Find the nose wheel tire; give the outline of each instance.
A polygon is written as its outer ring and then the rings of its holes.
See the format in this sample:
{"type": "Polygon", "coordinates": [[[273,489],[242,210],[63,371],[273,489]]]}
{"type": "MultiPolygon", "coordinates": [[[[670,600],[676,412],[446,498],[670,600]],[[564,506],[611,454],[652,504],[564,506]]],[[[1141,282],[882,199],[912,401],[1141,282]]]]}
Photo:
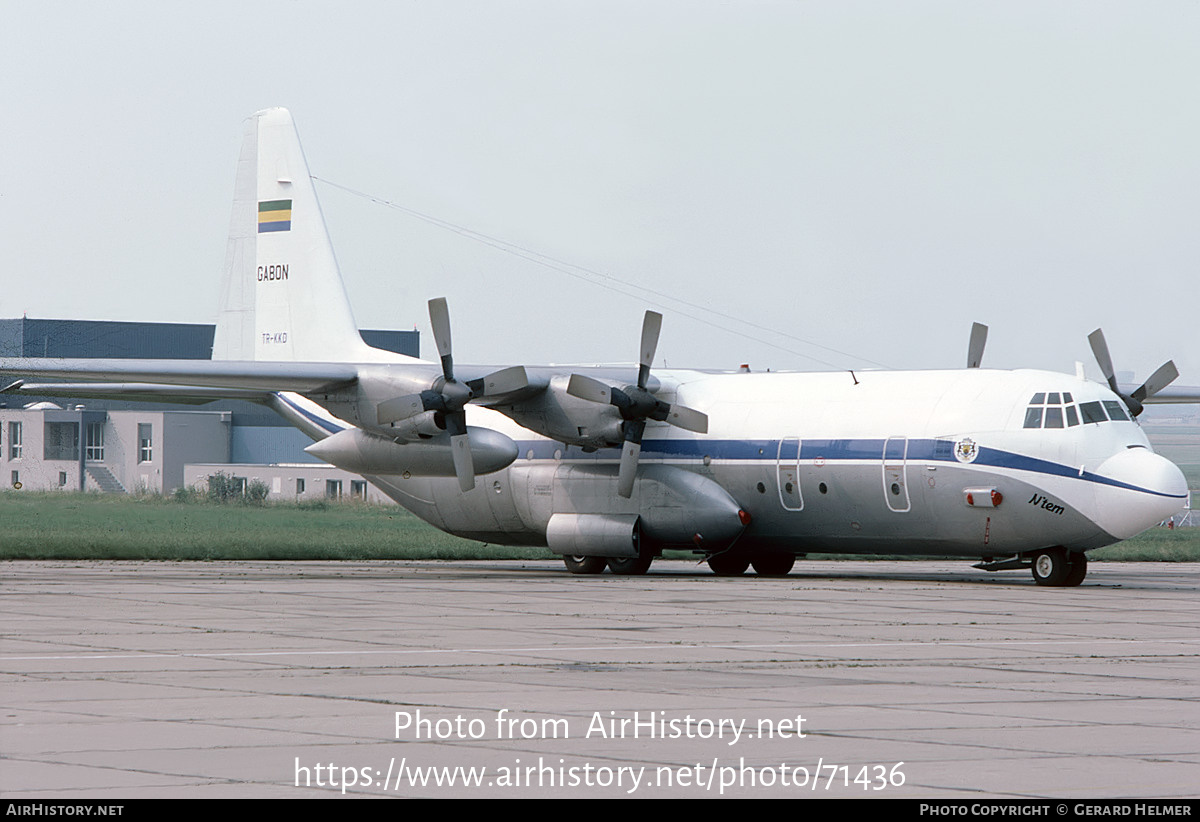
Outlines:
{"type": "Polygon", "coordinates": [[[1032,558],[1032,575],[1038,585],[1057,587],[1078,586],[1086,576],[1087,565],[1086,555],[1079,553],[1068,553],[1064,548],[1052,548],[1037,552],[1032,558]]]}
{"type": "Polygon", "coordinates": [[[603,557],[575,555],[564,555],[563,560],[568,570],[573,574],[598,574],[602,572],[607,565],[607,560],[603,557]]]}
{"type": "Polygon", "coordinates": [[[1072,587],[1080,585],[1086,576],[1088,562],[1086,554],[1082,553],[1073,553],[1068,556],[1071,561],[1071,567],[1063,584],[1068,587],[1072,587]]]}

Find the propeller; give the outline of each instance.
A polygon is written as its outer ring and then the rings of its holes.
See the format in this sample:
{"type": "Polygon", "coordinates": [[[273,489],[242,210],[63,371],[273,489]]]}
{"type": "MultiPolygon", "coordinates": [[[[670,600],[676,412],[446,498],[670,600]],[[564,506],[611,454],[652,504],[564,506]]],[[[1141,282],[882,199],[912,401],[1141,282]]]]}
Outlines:
{"type": "Polygon", "coordinates": [[[1112,391],[1119,396],[1128,408],[1133,417],[1137,417],[1142,412],[1144,401],[1166,387],[1177,378],[1179,374],[1173,361],[1168,361],[1161,366],[1140,386],[1127,396],[1119,390],[1111,357],[1102,330],[1098,328],[1088,336],[1089,343],[1098,364],[1112,391]]]}
{"type": "Polygon", "coordinates": [[[429,411],[437,412],[439,423],[449,434],[455,471],[461,490],[468,491],[475,487],[475,473],[467,431],[465,407],[468,402],[478,397],[499,395],[518,390],[529,385],[525,370],[521,365],[502,369],[475,380],[459,381],[454,375],[450,320],[446,298],[436,298],[428,302],[432,330],[442,367],[442,375],[428,390],[387,400],[377,405],[377,419],[380,425],[387,425],[429,411]]]}
{"type": "Polygon", "coordinates": [[[975,322],[972,326],[969,342],[968,356],[967,361],[967,368],[980,368],[988,331],[988,326],[975,322]]]}
{"type": "Polygon", "coordinates": [[[631,497],[645,426],[648,419],[660,421],[698,433],[708,433],[708,418],[704,413],[676,404],[669,404],[654,397],[647,386],[661,328],[662,314],[646,310],[642,330],[638,376],[636,385],[616,388],[593,378],[572,373],[567,388],[568,394],[585,400],[615,406],[624,421],[622,426],[623,442],[618,478],[618,494],[626,499],[631,497]]]}

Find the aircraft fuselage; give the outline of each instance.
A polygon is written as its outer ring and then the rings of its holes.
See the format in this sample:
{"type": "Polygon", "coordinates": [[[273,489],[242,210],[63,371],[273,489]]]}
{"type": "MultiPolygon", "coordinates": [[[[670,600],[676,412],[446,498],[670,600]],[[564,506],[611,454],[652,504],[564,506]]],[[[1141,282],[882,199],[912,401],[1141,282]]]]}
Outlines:
{"type": "Polygon", "coordinates": [[[545,544],[549,521],[555,514],[641,518],[650,528],[668,512],[674,521],[650,539],[661,547],[692,547],[714,552],[735,538],[739,546],[791,552],[931,554],[977,557],[1005,556],[1057,545],[1077,553],[1128,538],[1178,511],[1186,499],[1186,483],[1178,468],[1153,452],[1145,435],[1104,386],[1049,371],[970,371],[717,374],[697,372],[659,372],[661,397],[704,411],[711,422],[707,436],[656,423],[647,426],[635,492],[627,501],[614,493],[619,449],[604,448],[591,452],[543,437],[488,409],[471,408],[472,422],[502,432],[517,442],[518,458],[506,469],[478,477],[475,489],[463,495],[452,477],[378,476],[373,478],[398,502],[444,531],[492,543],[545,544]],[[729,511],[715,523],[709,483],[727,494],[750,521],[743,529],[729,527],[729,511]],[[684,487],[672,478],[681,470],[708,481],[684,487]]]}

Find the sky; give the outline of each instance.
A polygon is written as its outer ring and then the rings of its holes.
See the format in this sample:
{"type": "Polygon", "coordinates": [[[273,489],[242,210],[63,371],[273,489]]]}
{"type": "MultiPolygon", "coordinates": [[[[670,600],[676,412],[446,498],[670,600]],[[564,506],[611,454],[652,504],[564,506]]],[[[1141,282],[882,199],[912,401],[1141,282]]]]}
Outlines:
{"type": "Polygon", "coordinates": [[[294,115],[359,327],[421,329],[425,356],[433,353],[425,302],[448,297],[458,362],[512,364],[634,362],[644,310],[665,314],[656,367],[827,369],[962,367],[972,321],[991,326],[985,366],[1073,371],[1077,359],[1097,374],[1085,337],[1103,326],[1118,370],[1146,374],[1173,357],[1186,385],[1200,385],[1200,7],[1198,2],[591,2],[564,0],[512,2],[37,2],[0,0],[0,316],[213,323],[244,117],[260,109],[285,105],[294,115]]]}

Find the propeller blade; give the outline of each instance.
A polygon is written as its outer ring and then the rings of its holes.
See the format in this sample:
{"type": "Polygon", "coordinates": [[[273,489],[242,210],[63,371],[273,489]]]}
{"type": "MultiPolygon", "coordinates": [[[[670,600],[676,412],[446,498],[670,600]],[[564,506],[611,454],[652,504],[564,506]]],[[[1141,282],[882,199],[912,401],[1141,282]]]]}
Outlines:
{"type": "Polygon", "coordinates": [[[572,374],[568,382],[567,393],[578,398],[600,403],[611,404],[612,387],[598,380],[578,374],[572,374]]]}
{"type": "Polygon", "coordinates": [[[627,499],[631,498],[634,483],[636,476],[638,460],[641,448],[640,443],[625,442],[623,448],[620,463],[618,478],[618,494],[622,497],[627,499]]]}
{"type": "Polygon", "coordinates": [[[479,380],[473,381],[469,384],[472,389],[476,389],[475,383],[479,382],[482,396],[495,396],[517,391],[528,387],[529,383],[526,371],[523,366],[514,366],[491,373],[479,380]]]}
{"type": "Polygon", "coordinates": [[[468,435],[465,433],[452,435],[450,441],[455,472],[459,481],[460,489],[465,492],[472,490],[476,484],[473,462],[468,435]]]}
{"type": "Polygon", "coordinates": [[[1132,393],[1131,397],[1140,402],[1164,389],[1180,375],[1173,361],[1168,361],[1161,366],[1138,388],[1132,393]]]}
{"type": "Polygon", "coordinates": [[[446,431],[452,436],[465,436],[467,432],[466,419],[465,411],[460,409],[456,411],[448,411],[444,414],[446,431]]]}
{"type": "Polygon", "coordinates": [[[377,407],[377,420],[380,425],[385,425],[409,418],[423,412],[425,408],[421,394],[412,394],[394,398],[380,403],[377,407]]]}
{"type": "Polygon", "coordinates": [[[644,317],[641,340],[638,380],[637,384],[639,388],[645,389],[656,350],[662,322],[662,315],[657,312],[647,310],[644,317]]]}
{"type": "Polygon", "coordinates": [[[981,365],[982,357],[986,341],[988,330],[988,326],[975,322],[972,326],[969,342],[968,356],[967,361],[967,368],[979,368],[981,365]]]}
{"type": "Polygon", "coordinates": [[[708,419],[706,414],[687,407],[673,404],[666,421],[671,424],[697,433],[706,434],[708,430],[708,419]]]}
{"type": "Polygon", "coordinates": [[[1112,361],[1102,330],[1098,328],[1088,336],[1088,340],[1098,364],[1110,387],[1114,393],[1119,393],[1112,361]]]}
{"type": "Polygon", "coordinates": [[[631,497],[637,470],[637,466],[641,449],[641,443],[646,421],[638,419],[625,422],[625,439],[621,455],[618,478],[618,494],[622,497],[627,499],[631,497]]]}
{"type": "Polygon", "coordinates": [[[445,298],[437,298],[429,300],[428,305],[432,330],[435,341],[442,363],[444,376],[448,381],[453,379],[452,348],[451,328],[447,302],[445,298]]]}

